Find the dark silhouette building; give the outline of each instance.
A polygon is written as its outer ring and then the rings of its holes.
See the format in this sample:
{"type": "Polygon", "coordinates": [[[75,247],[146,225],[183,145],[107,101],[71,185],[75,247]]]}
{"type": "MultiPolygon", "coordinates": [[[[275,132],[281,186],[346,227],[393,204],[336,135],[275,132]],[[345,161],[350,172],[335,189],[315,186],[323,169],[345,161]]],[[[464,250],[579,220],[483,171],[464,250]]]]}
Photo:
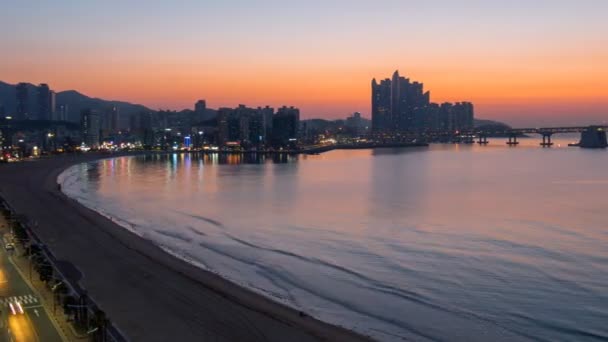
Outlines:
{"type": "Polygon", "coordinates": [[[194,123],[197,124],[206,120],[207,119],[206,112],[207,107],[206,106],[206,101],[204,100],[200,100],[195,103],[195,108],[194,123]]]}
{"type": "Polygon", "coordinates": [[[217,118],[218,122],[218,141],[219,145],[225,145],[230,142],[236,142],[240,140],[240,121],[233,108],[218,108],[218,114],[217,118]]]}
{"type": "Polygon", "coordinates": [[[299,109],[294,107],[289,107],[283,106],[277,110],[277,112],[273,117],[273,131],[272,144],[276,147],[295,147],[297,144],[298,132],[300,117],[299,109]]]}
{"type": "Polygon", "coordinates": [[[240,146],[249,149],[258,149],[270,146],[279,147],[295,146],[297,141],[299,122],[299,109],[292,107],[282,107],[274,115],[274,109],[268,106],[264,107],[251,108],[244,105],[240,105],[236,108],[220,108],[217,113],[218,133],[218,144],[222,146],[240,146]]]}
{"type": "Polygon", "coordinates": [[[16,120],[30,120],[29,105],[29,91],[27,83],[19,83],[16,87],[16,120]]]}
{"type": "Polygon", "coordinates": [[[43,83],[37,87],[37,112],[36,119],[41,120],[50,120],[53,118],[53,114],[55,107],[55,93],[50,89],[48,85],[43,83]]]}
{"type": "Polygon", "coordinates": [[[110,119],[109,120],[109,128],[111,132],[116,133],[120,128],[120,119],[119,115],[120,113],[118,107],[114,106],[110,109],[109,115],[110,119]]]}
{"type": "Polygon", "coordinates": [[[263,107],[257,107],[257,111],[261,114],[263,122],[263,135],[265,143],[269,142],[272,136],[273,126],[273,122],[274,108],[267,106],[263,107]]]}
{"type": "Polygon", "coordinates": [[[375,133],[385,132],[393,130],[391,115],[391,81],[388,79],[383,80],[378,84],[374,78],[372,81],[372,127],[375,133]]]}
{"type": "Polygon", "coordinates": [[[395,71],[391,79],[384,79],[379,83],[373,78],[372,83],[372,129],[374,133],[386,134],[401,133],[418,133],[430,130],[441,130],[468,129],[473,127],[473,104],[466,102],[462,102],[454,104],[447,103],[440,106],[430,102],[430,92],[425,92],[423,83],[416,82],[400,76],[398,71],[395,71]]]}
{"type": "Polygon", "coordinates": [[[68,121],[68,112],[69,112],[67,104],[61,104],[56,106],[55,114],[53,120],[56,121],[68,121]]]}

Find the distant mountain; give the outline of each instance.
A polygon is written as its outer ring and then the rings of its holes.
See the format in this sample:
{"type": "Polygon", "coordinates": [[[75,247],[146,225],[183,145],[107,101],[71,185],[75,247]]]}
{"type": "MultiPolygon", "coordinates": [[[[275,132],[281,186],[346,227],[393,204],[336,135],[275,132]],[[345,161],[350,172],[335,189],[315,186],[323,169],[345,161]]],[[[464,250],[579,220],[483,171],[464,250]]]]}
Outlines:
{"type": "Polygon", "coordinates": [[[479,119],[474,119],[474,127],[477,128],[488,128],[488,127],[504,129],[509,129],[512,127],[502,122],[500,122],[491,120],[479,119]]]}
{"type": "Polygon", "coordinates": [[[67,105],[69,110],[68,117],[68,121],[76,121],[80,120],[80,114],[83,109],[93,109],[98,110],[101,112],[108,112],[113,107],[117,107],[119,111],[120,126],[127,127],[131,115],[144,112],[154,112],[154,111],[142,105],[119,101],[110,101],[97,98],[92,98],[73,90],[70,90],[57,93],[56,102],[60,105],[67,105]]]}

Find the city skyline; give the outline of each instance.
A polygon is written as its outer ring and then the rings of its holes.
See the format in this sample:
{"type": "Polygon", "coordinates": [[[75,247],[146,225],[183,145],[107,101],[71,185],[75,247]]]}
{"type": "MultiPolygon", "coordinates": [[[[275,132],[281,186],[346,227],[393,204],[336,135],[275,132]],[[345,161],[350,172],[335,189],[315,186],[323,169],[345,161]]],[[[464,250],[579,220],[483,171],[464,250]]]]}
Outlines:
{"type": "Polygon", "coordinates": [[[596,0],[575,4],[564,1],[539,1],[532,5],[522,1],[505,4],[472,1],[456,4],[440,1],[440,6],[386,1],[381,5],[338,1],[322,4],[318,2],[285,6],[277,2],[214,4],[187,2],[178,7],[166,2],[144,7],[136,3],[70,4],[59,1],[51,3],[21,2],[5,10],[0,28],[8,33],[3,39],[6,52],[0,57],[0,72],[4,81],[15,84],[19,82],[48,83],[57,91],[75,89],[90,96],[142,104],[154,109],[186,109],[199,99],[205,99],[211,109],[244,103],[253,107],[269,105],[275,107],[287,104],[301,108],[303,118],[342,118],[355,111],[371,118],[369,79],[398,69],[413,79],[423,80],[437,102],[469,101],[475,104],[477,118],[501,120],[514,126],[603,123],[608,106],[607,81],[608,40],[603,34],[608,28],[601,15],[608,4],[596,0]]]}

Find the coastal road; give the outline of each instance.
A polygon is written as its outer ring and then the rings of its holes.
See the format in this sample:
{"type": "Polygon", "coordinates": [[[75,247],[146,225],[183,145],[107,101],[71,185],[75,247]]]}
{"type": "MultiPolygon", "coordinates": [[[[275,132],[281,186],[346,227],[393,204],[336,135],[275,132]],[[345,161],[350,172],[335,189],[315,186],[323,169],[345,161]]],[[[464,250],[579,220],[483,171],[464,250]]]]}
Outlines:
{"type": "MultiPolygon", "coordinates": [[[[4,239],[0,238],[0,305],[1,315],[0,324],[1,328],[0,341],[29,342],[39,341],[43,342],[50,341],[62,341],[62,340],[36,295],[26,281],[17,270],[11,260],[13,251],[7,251],[4,247],[4,239]],[[23,309],[23,314],[19,313],[17,307],[17,301],[23,309]],[[16,314],[13,314],[9,303],[13,304],[16,314]]],[[[0,224],[0,236],[3,237],[8,235],[8,230],[2,219],[2,224],[0,224]]]]}
{"type": "Polygon", "coordinates": [[[59,190],[56,183],[57,176],[70,165],[99,158],[99,156],[86,155],[47,158],[32,162],[0,165],[0,196],[9,203],[16,212],[38,223],[34,230],[58,259],[72,264],[82,275],[79,282],[112,322],[132,341],[362,341],[370,339],[345,329],[327,324],[228,281],[212,273],[199,269],[170,255],[154,244],[118,226],[110,220],[64,196],[59,190]]]}

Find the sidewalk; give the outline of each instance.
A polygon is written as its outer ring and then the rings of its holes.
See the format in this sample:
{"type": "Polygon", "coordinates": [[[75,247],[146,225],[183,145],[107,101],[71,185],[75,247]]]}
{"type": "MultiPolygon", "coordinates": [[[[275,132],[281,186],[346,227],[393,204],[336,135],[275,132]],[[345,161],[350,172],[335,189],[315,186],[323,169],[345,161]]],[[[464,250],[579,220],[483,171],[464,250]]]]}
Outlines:
{"type": "MultiPolygon", "coordinates": [[[[90,341],[89,336],[77,334],[71,323],[68,322],[63,312],[62,304],[59,301],[54,308],[52,291],[47,287],[45,283],[39,280],[39,275],[35,270],[31,269],[31,280],[30,277],[30,261],[24,255],[24,251],[20,243],[16,243],[14,255],[9,257],[9,261],[13,264],[25,282],[27,282],[34,292],[38,297],[40,302],[43,306],[48,316],[64,340],[70,342],[79,342],[90,341]]],[[[0,230],[10,232],[9,224],[4,216],[0,214],[0,230]]]]}

